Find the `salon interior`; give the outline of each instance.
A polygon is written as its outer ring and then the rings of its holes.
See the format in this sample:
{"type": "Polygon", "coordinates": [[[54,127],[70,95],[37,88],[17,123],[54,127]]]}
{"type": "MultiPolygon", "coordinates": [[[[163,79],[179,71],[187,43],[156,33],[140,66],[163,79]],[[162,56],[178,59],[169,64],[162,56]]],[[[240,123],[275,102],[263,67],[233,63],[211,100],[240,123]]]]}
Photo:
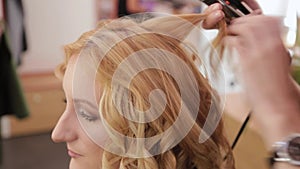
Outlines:
{"type": "MultiPolygon", "coordinates": [[[[1,120],[0,169],[67,169],[70,160],[64,143],[54,143],[51,139],[51,133],[66,106],[64,93],[62,89],[62,82],[54,74],[55,69],[65,58],[63,46],[76,40],[82,33],[94,28],[99,20],[116,18],[113,1],[109,0],[53,0],[49,1],[41,0],[3,0],[1,4],[1,26],[0,30],[1,36],[1,58],[7,58],[1,60],[1,74],[0,112],[1,120]],[[5,47],[3,35],[8,39],[5,47]]],[[[233,144],[251,109],[242,95],[243,90],[229,66],[224,63],[223,69],[225,73],[225,87],[220,94],[226,96],[223,116],[225,123],[226,132],[229,142],[233,144]]],[[[285,43],[293,55],[300,57],[300,0],[257,0],[266,15],[283,16],[286,33],[283,38],[285,43]]],[[[259,135],[255,124],[250,119],[238,140],[233,151],[235,158],[236,168],[251,169],[255,168],[266,169],[267,165],[264,159],[267,152],[259,135]]],[[[141,0],[140,5],[149,12],[154,12],[171,14],[200,13],[208,6],[198,0],[141,0]]],[[[300,83],[300,60],[293,59],[293,76],[300,83]]],[[[216,30],[203,30],[206,37],[210,40],[216,35],[216,30]]]]}

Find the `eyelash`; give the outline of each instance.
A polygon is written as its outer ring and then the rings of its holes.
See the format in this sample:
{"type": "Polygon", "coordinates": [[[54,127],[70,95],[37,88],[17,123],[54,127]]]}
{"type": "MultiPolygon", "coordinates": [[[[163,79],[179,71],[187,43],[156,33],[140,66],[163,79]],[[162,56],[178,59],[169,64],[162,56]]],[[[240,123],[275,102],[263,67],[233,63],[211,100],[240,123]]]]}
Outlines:
{"type": "MultiPolygon", "coordinates": [[[[84,118],[86,120],[90,122],[94,122],[94,121],[98,120],[98,117],[91,116],[86,113],[85,110],[81,109],[79,111],[80,116],[84,118]]],[[[64,103],[67,103],[67,99],[65,97],[63,100],[64,103]]]]}
{"type": "Polygon", "coordinates": [[[90,122],[94,122],[94,121],[98,120],[98,117],[91,116],[87,114],[84,110],[80,109],[79,112],[80,116],[84,118],[86,120],[90,122]]]}

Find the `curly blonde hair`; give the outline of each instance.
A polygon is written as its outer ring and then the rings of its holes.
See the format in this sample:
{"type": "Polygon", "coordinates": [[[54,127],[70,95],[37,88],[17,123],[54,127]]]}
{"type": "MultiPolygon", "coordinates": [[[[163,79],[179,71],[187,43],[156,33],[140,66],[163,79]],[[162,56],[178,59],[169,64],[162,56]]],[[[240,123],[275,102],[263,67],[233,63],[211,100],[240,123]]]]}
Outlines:
{"type": "MultiPolygon", "coordinates": [[[[97,28],[84,34],[75,42],[65,47],[66,58],[66,62],[57,69],[58,74],[63,75],[69,58],[74,55],[79,55],[82,50],[86,50],[91,57],[102,58],[99,66],[97,70],[98,74],[97,82],[101,84],[101,88],[102,92],[99,107],[99,111],[102,117],[113,129],[126,136],[133,138],[149,138],[162,133],[171,127],[175,122],[180,113],[191,114],[190,103],[182,102],[182,92],[176,80],[172,75],[164,71],[152,68],[147,69],[136,74],[128,86],[124,79],[114,79],[114,75],[119,66],[134,53],[148,49],[157,48],[175,54],[171,56],[177,57],[189,67],[198,85],[197,92],[200,96],[200,100],[196,119],[188,118],[184,119],[186,124],[192,124],[191,128],[184,138],[174,146],[167,149],[163,147],[176,137],[169,135],[165,136],[153,143],[152,148],[159,149],[164,149],[161,154],[156,154],[142,158],[137,156],[137,158],[121,156],[108,151],[104,151],[102,161],[102,168],[109,169],[113,169],[113,166],[119,166],[119,169],[207,169],[234,168],[234,162],[231,150],[223,131],[222,119],[212,134],[204,143],[199,143],[199,137],[205,123],[211,108],[215,116],[221,116],[222,112],[219,105],[219,99],[215,91],[213,90],[208,81],[199,71],[194,62],[196,54],[186,49],[182,44],[182,40],[191,30],[190,26],[186,27],[181,23],[170,22],[174,25],[162,24],[163,22],[173,20],[171,16],[164,17],[143,22],[134,22],[129,19],[120,19],[112,21],[107,20],[100,23],[97,28]],[[132,112],[136,109],[142,111],[148,110],[151,106],[149,96],[152,90],[160,89],[164,93],[166,100],[165,106],[160,116],[151,122],[143,123],[129,120],[124,117],[124,112],[132,112]],[[130,105],[122,99],[124,95],[128,95],[130,105]],[[107,46],[109,46],[110,41],[117,41],[108,51],[107,46]],[[112,82],[116,80],[115,89],[112,88],[112,82]],[[182,112],[180,112],[182,106],[188,107],[182,112]],[[94,42],[96,36],[101,42],[94,42]],[[176,34],[176,38],[167,35],[176,34]],[[130,36],[124,36],[124,34],[133,34],[130,36]],[[157,33],[158,28],[162,33],[157,33]],[[108,52],[103,54],[103,49],[108,52]],[[169,26],[173,26],[172,30],[169,26]],[[154,32],[148,30],[155,30],[154,32]]],[[[134,145],[126,143],[126,140],[118,138],[112,134],[110,135],[112,142],[110,146],[115,147],[125,154],[138,146],[144,147],[145,142],[138,142],[134,145]]],[[[194,25],[198,24],[205,19],[206,15],[200,14],[193,14],[189,15],[179,15],[178,17],[194,25]]],[[[215,45],[218,45],[224,34],[225,25],[222,23],[220,27],[220,32],[215,41],[215,45]]],[[[174,64],[180,76],[188,76],[184,70],[178,66],[174,64]]],[[[146,63],[136,60],[133,64],[143,67],[146,63]]],[[[123,70],[125,74],[131,71],[131,65],[127,65],[127,67],[123,70]]],[[[154,53],[148,52],[144,52],[145,58],[150,57],[154,53]]],[[[176,128],[175,131],[181,132],[181,128],[176,128]]],[[[159,99],[156,104],[161,104],[159,99]]],[[[213,124],[210,124],[212,129],[213,124]]]]}

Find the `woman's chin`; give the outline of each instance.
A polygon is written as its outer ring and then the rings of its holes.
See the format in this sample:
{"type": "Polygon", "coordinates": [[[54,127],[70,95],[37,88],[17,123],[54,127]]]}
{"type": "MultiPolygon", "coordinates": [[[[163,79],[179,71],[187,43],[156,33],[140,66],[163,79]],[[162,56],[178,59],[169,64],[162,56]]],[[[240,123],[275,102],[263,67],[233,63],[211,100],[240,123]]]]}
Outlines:
{"type": "Polygon", "coordinates": [[[98,163],[98,165],[95,163],[91,163],[91,160],[86,159],[88,158],[83,159],[85,158],[71,158],[69,166],[69,169],[101,169],[101,167],[98,163]]]}
{"type": "Polygon", "coordinates": [[[82,163],[81,164],[80,159],[75,159],[71,158],[69,166],[69,169],[86,169],[88,167],[87,164],[82,163]]]}

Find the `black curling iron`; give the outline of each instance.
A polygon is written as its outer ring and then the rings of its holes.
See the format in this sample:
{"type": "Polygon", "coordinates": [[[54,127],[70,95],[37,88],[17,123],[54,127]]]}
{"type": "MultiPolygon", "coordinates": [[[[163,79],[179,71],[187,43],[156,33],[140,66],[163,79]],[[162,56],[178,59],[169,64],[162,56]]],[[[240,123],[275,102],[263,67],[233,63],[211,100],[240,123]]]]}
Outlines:
{"type": "Polygon", "coordinates": [[[234,18],[240,17],[248,14],[252,11],[250,7],[245,3],[239,0],[199,0],[201,1],[207,5],[210,5],[214,3],[220,3],[223,7],[223,12],[224,10],[226,20],[229,21],[234,18]]]}

